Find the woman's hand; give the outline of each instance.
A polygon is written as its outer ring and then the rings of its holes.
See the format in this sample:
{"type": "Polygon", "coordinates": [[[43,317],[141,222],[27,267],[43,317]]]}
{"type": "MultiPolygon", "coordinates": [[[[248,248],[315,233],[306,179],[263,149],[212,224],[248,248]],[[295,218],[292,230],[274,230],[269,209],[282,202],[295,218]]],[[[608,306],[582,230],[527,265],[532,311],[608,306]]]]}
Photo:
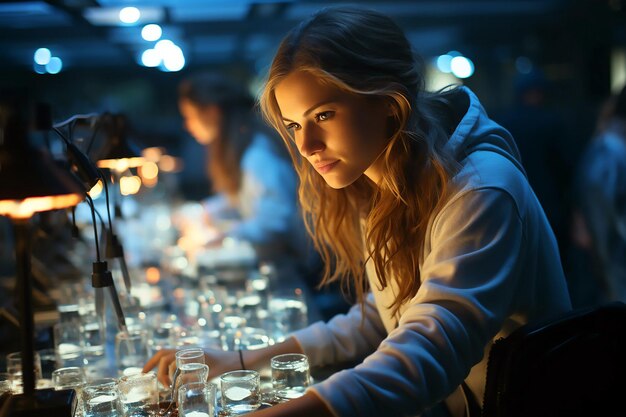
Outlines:
{"type": "MultiPolygon", "coordinates": [[[[210,349],[205,349],[205,362],[209,367],[209,378],[213,378],[218,376],[225,372],[233,370],[240,369],[240,362],[238,352],[232,352],[210,349]]],[[[171,378],[174,373],[176,367],[175,356],[176,350],[172,349],[164,349],[157,352],[144,366],[142,372],[148,372],[157,366],[157,378],[166,388],[172,384],[171,378]]]]}

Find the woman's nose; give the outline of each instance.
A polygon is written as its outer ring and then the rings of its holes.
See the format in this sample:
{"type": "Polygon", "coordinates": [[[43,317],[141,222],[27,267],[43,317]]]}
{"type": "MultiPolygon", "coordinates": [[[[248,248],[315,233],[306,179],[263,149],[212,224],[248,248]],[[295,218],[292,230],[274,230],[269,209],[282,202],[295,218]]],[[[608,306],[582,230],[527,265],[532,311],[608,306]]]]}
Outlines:
{"type": "Polygon", "coordinates": [[[323,139],[323,135],[319,128],[315,125],[306,125],[302,128],[299,146],[299,151],[303,157],[309,157],[325,149],[325,144],[323,139]]]}

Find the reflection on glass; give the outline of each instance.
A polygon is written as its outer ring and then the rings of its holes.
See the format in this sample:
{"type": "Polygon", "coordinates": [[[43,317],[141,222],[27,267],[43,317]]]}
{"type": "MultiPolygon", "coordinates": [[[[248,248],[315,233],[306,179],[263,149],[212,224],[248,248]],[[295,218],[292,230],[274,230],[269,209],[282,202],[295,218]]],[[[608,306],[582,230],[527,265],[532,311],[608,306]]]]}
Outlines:
{"type": "Polygon", "coordinates": [[[178,412],[180,417],[213,417],[215,411],[216,385],[208,382],[197,382],[181,385],[178,396],[178,412]]]}
{"type": "Polygon", "coordinates": [[[271,360],[272,385],[277,400],[283,401],[295,398],[301,397],[310,383],[310,379],[309,364],[306,355],[300,354],[285,354],[274,356],[271,360]]]}
{"type": "Polygon", "coordinates": [[[220,378],[222,407],[226,413],[233,415],[244,414],[256,410],[260,405],[260,377],[258,372],[250,370],[239,370],[223,374],[220,378]]]}
{"type": "Polygon", "coordinates": [[[85,375],[82,369],[78,367],[65,367],[53,371],[52,375],[52,379],[53,385],[55,390],[74,389],[79,389],[83,386],[86,381],[85,375]]]}
{"type": "Polygon", "coordinates": [[[115,350],[118,373],[121,377],[141,373],[142,367],[150,357],[146,330],[137,329],[126,332],[120,332],[116,335],[115,342],[115,350]]]}
{"type": "Polygon", "coordinates": [[[120,377],[118,384],[118,391],[121,408],[124,417],[148,417],[157,413],[158,403],[158,391],[156,374],[150,373],[120,377]]]}
{"type": "Polygon", "coordinates": [[[81,327],[72,321],[70,322],[63,322],[55,324],[53,328],[54,334],[54,340],[55,350],[57,357],[57,361],[62,367],[77,366],[84,366],[83,357],[83,340],[80,328],[81,327]]]}
{"type": "Polygon", "coordinates": [[[112,378],[98,379],[89,383],[84,386],[82,394],[82,402],[85,417],[116,417],[120,415],[120,407],[116,380],[112,378]]]}

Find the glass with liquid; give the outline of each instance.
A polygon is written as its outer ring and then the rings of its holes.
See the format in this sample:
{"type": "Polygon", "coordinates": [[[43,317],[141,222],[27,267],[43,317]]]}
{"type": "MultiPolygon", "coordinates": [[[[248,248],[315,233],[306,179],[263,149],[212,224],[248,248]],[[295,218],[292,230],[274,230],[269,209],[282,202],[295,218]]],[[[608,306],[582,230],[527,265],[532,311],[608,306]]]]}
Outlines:
{"type": "Polygon", "coordinates": [[[105,332],[105,324],[103,319],[99,317],[94,313],[90,313],[81,316],[80,328],[82,336],[84,347],[83,349],[86,363],[91,363],[100,360],[103,356],[104,358],[106,337],[105,332]]]}
{"type": "Polygon", "coordinates": [[[147,331],[142,329],[135,329],[117,333],[115,340],[115,350],[118,373],[121,376],[127,376],[141,373],[142,367],[146,363],[150,356],[148,342],[147,331]]]}
{"type": "Polygon", "coordinates": [[[223,410],[230,415],[237,415],[251,412],[259,408],[261,404],[260,397],[260,376],[258,372],[251,370],[239,370],[226,373],[220,377],[221,395],[221,402],[223,410]]]}
{"type": "Polygon", "coordinates": [[[206,382],[209,374],[209,366],[203,363],[192,363],[182,363],[178,369],[178,374],[175,380],[174,390],[172,394],[172,400],[177,401],[180,387],[186,384],[198,382],[206,382]]]}
{"type": "Polygon", "coordinates": [[[269,311],[270,315],[274,320],[281,335],[275,335],[275,339],[279,342],[283,340],[290,333],[296,330],[306,327],[308,323],[308,311],[304,296],[301,289],[295,289],[295,290],[273,295],[269,302],[269,311]]]}
{"type": "Polygon", "coordinates": [[[278,401],[286,401],[296,398],[301,397],[310,384],[310,373],[308,359],[304,354],[284,354],[275,356],[271,360],[272,384],[275,396],[278,401]]]}
{"type": "Polygon", "coordinates": [[[86,382],[86,378],[84,373],[82,369],[78,367],[66,367],[64,368],[59,368],[52,372],[52,379],[53,385],[55,390],[74,389],[79,391],[86,382]]]}
{"type": "MultiPolygon", "coordinates": [[[[183,384],[178,381],[178,376],[180,375],[183,365],[195,363],[198,364],[205,364],[205,358],[203,349],[196,347],[191,347],[178,350],[175,355],[176,367],[174,374],[170,376],[173,388],[172,396],[171,400],[175,402],[177,399],[177,394],[178,388],[183,384]]],[[[187,371],[192,373],[193,369],[188,367],[187,371]]],[[[207,368],[207,378],[208,376],[208,366],[207,368]]],[[[196,381],[200,383],[204,381],[196,381]]],[[[188,382],[194,382],[193,380],[188,382]]]]}
{"type": "Polygon", "coordinates": [[[158,398],[157,378],[154,372],[121,377],[118,382],[118,392],[120,403],[122,413],[124,417],[149,417],[157,414],[159,396],[158,398]]]}
{"type": "Polygon", "coordinates": [[[57,361],[61,367],[71,367],[75,366],[80,367],[84,365],[83,350],[84,345],[80,327],[76,322],[61,322],[54,325],[53,329],[54,335],[54,343],[57,361]]]}
{"type": "Polygon", "coordinates": [[[120,406],[116,380],[112,378],[103,378],[92,381],[84,386],[82,392],[82,401],[84,413],[84,417],[116,417],[120,416],[120,406]]]}
{"type": "Polygon", "coordinates": [[[216,390],[216,385],[208,382],[193,382],[181,386],[178,392],[178,411],[179,417],[213,417],[215,412],[216,390]]]}

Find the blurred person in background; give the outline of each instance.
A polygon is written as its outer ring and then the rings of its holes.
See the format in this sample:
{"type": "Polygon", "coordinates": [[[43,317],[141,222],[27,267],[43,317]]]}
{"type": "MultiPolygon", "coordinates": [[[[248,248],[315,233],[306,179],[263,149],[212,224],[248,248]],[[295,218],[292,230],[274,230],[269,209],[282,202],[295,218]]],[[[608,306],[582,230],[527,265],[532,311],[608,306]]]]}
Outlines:
{"type": "Polygon", "coordinates": [[[626,86],[616,97],[610,98],[600,112],[597,132],[586,148],[579,164],[575,184],[576,209],[573,218],[572,241],[586,256],[590,263],[589,274],[579,275],[572,290],[572,302],[578,306],[594,305],[605,302],[617,300],[626,302],[626,86]]]}
{"type": "Polygon", "coordinates": [[[259,260],[275,261],[278,257],[295,259],[304,267],[309,267],[311,254],[310,248],[299,210],[297,195],[298,179],[286,153],[279,142],[272,137],[258,120],[254,107],[254,100],[246,89],[244,84],[217,73],[200,73],[182,81],[179,86],[178,104],[186,129],[196,141],[207,148],[207,168],[214,194],[203,201],[207,222],[220,231],[211,243],[219,243],[226,236],[248,241],[255,247],[259,260]]]}
{"type": "Polygon", "coordinates": [[[276,269],[276,277],[283,286],[305,286],[306,293],[315,303],[323,318],[348,310],[350,302],[343,297],[337,284],[318,290],[322,264],[305,229],[298,201],[298,179],[287,151],[266,124],[260,121],[255,108],[255,102],[242,83],[218,73],[200,73],[182,81],[179,87],[179,108],[186,129],[196,141],[207,148],[207,173],[215,193],[203,201],[208,224],[216,226],[222,231],[212,243],[216,243],[227,236],[247,241],[253,244],[259,261],[272,261],[276,269]]]}

